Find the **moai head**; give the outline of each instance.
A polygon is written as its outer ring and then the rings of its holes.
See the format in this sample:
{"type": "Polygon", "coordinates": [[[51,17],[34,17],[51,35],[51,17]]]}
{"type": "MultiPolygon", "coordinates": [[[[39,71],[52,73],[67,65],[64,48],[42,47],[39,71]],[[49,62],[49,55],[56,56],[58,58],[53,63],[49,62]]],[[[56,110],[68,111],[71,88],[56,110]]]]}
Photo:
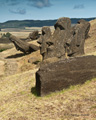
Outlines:
{"type": "Polygon", "coordinates": [[[41,40],[39,40],[39,41],[41,45],[41,47],[40,52],[43,57],[43,59],[51,58],[53,57],[62,58],[60,57],[64,58],[65,56],[65,44],[67,40],[70,36],[71,24],[71,20],[68,18],[66,18],[62,17],[64,18],[59,18],[54,26],[55,28],[55,30],[52,36],[50,34],[48,27],[43,27],[42,29],[42,33],[41,40]]]}
{"type": "Polygon", "coordinates": [[[36,29],[36,31],[33,31],[33,32],[29,34],[29,38],[32,40],[35,40],[39,38],[39,33],[36,29]]]}
{"type": "Polygon", "coordinates": [[[85,33],[85,39],[88,38],[88,33],[90,29],[90,23],[89,22],[82,19],[78,21],[78,24],[83,24],[84,25],[85,33]]]}
{"type": "Polygon", "coordinates": [[[67,53],[66,48],[66,44],[70,44],[71,39],[70,41],[71,36],[70,38],[71,34],[71,31],[70,33],[71,29],[71,22],[70,18],[62,17],[63,18],[59,18],[54,26],[55,27],[55,31],[53,35],[55,39],[55,45],[56,51],[55,49],[56,53],[56,55],[55,53],[56,57],[61,58],[65,58],[66,56],[66,51],[67,53]]]}
{"type": "Polygon", "coordinates": [[[72,29],[72,36],[73,36],[70,43],[70,47],[68,44],[67,47],[68,49],[67,50],[68,56],[72,57],[77,56],[84,54],[84,46],[85,40],[88,35],[88,34],[90,27],[90,23],[84,20],[82,20],[78,21],[78,22],[72,29]]]}
{"type": "Polygon", "coordinates": [[[56,28],[54,29],[67,30],[71,28],[71,22],[70,18],[64,17],[60,18],[59,18],[54,26],[56,28]]]}
{"type": "Polygon", "coordinates": [[[49,27],[43,27],[42,30],[42,34],[38,41],[38,42],[41,46],[40,47],[40,53],[43,57],[44,60],[47,56],[47,48],[48,46],[47,41],[50,37],[51,35],[51,31],[49,27]]]}

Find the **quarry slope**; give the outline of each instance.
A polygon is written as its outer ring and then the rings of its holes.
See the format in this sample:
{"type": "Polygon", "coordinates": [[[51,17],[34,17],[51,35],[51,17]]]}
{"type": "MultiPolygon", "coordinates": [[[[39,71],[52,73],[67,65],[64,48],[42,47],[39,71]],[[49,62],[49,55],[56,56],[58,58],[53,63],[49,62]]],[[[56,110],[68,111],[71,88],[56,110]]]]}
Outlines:
{"type": "MultiPolygon", "coordinates": [[[[55,93],[49,95],[41,98],[36,96],[35,87],[35,72],[39,69],[38,65],[34,65],[27,63],[29,58],[38,56],[41,60],[40,51],[35,52],[31,54],[25,56],[20,52],[16,51],[15,48],[13,48],[0,53],[0,60],[9,63],[9,67],[12,63],[13,61],[13,66],[6,69],[6,73],[4,70],[4,75],[0,77],[0,120],[85,120],[95,120],[96,116],[96,79],[90,80],[86,82],[86,83],[82,85],[72,86],[70,88],[62,90],[62,91],[55,93]],[[12,70],[13,67],[15,72],[11,72],[10,74],[10,69],[12,70]],[[17,64],[20,67],[16,68],[17,64]]],[[[92,20],[91,22],[90,20],[91,26],[91,30],[90,28],[89,36],[86,40],[85,45],[85,54],[88,55],[96,55],[96,20],[92,20]]],[[[1,70],[2,71],[3,67],[1,70]]]]}

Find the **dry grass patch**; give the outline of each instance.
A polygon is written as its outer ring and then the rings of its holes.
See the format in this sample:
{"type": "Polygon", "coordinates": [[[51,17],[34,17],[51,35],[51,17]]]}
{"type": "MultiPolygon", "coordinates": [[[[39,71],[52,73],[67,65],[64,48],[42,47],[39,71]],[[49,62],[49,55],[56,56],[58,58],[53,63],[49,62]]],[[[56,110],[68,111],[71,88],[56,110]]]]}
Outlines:
{"type": "MultiPolygon", "coordinates": [[[[28,55],[14,58],[14,54],[15,56],[21,53],[17,52],[15,48],[2,52],[0,55],[3,58],[10,56],[12,57],[8,61],[13,60],[15,59],[18,64],[19,68],[18,72],[19,74],[12,75],[5,77],[0,78],[0,120],[95,120],[96,118],[96,79],[89,81],[82,85],[72,86],[70,88],[62,90],[62,91],[50,94],[50,95],[43,97],[38,97],[36,96],[35,85],[35,73],[38,69],[32,69],[36,67],[33,67],[32,64],[27,63],[29,58],[38,56],[38,58],[41,58],[40,53],[40,51],[38,51],[28,55]]],[[[96,24],[96,20],[91,23],[90,36],[86,41],[85,45],[85,49],[86,55],[90,55],[92,54],[96,55],[96,43],[96,37],[95,32],[96,24]]],[[[26,37],[30,33],[26,32],[26,34],[23,30],[23,32],[15,32],[11,34],[13,34],[20,37],[26,37]]],[[[33,44],[37,44],[35,40],[33,44]]]]}
{"type": "Polygon", "coordinates": [[[31,93],[31,89],[35,87],[35,74],[36,70],[31,70],[21,74],[17,74],[9,77],[2,78],[0,81],[0,119],[3,120],[48,120],[85,120],[95,120],[96,116],[96,79],[94,79],[91,81],[86,82],[84,85],[72,86],[68,89],[55,93],[53,93],[48,96],[42,97],[38,97],[31,93]]]}

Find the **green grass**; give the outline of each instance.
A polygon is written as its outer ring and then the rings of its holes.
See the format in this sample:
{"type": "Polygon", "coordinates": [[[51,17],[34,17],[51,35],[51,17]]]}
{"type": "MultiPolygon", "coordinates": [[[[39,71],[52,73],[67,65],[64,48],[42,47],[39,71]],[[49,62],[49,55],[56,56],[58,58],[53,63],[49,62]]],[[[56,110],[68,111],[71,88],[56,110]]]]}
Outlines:
{"type": "MultiPolygon", "coordinates": [[[[82,87],[91,83],[91,81],[96,81],[96,78],[91,79],[93,80],[87,80],[84,84],[72,85],[69,87],[60,91],[55,92],[51,93],[50,94],[45,96],[46,97],[50,97],[60,94],[64,94],[65,92],[69,92],[73,90],[79,90],[80,88],[81,87],[82,87]]],[[[36,94],[36,93],[35,92],[35,94],[36,94]]]]}
{"type": "Polygon", "coordinates": [[[7,49],[1,49],[0,52],[2,52],[6,50],[7,49]]]}

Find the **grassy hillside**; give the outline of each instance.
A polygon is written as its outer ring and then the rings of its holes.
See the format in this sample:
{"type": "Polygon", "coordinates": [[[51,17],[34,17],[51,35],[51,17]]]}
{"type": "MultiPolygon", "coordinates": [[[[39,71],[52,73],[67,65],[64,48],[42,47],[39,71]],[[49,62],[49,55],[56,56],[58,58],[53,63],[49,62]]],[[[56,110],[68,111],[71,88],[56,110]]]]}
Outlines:
{"type": "MultiPolygon", "coordinates": [[[[9,21],[2,23],[0,23],[0,26],[1,30],[3,28],[19,28],[32,27],[36,27],[49,26],[53,26],[56,22],[58,20],[20,20],[22,21],[18,20],[11,20],[13,21],[9,21]]],[[[83,19],[81,18],[73,18],[71,19],[72,23],[72,24],[76,24],[78,20],[83,19]]],[[[82,18],[88,21],[95,19],[96,18],[82,18]]]]}
{"type": "MultiPolygon", "coordinates": [[[[9,68],[7,68],[9,72],[7,76],[0,77],[0,120],[96,120],[96,78],[89,80],[84,84],[83,85],[71,86],[70,88],[66,89],[63,90],[56,93],[53,93],[47,96],[43,97],[38,97],[36,96],[35,87],[35,71],[36,73],[38,67],[36,68],[33,67],[32,64],[27,63],[29,58],[39,56],[40,52],[35,52],[31,54],[24,56],[19,56],[20,52],[15,50],[15,48],[2,52],[1,54],[0,52],[1,61],[2,60],[8,56],[11,56],[7,59],[9,68]],[[14,64],[17,60],[19,66],[19,70],[22,65],[22,67],[21,71],[17,71],[17,73],[13,75],[11,72],[15,72],[12,69],[18,66],[14,64]],[[11,65],[15,65],[15,67],[13,66],[11,65]]],[[[91,26],[91,28],[89,34],[90,38],[86,39],[85,47],[85,51],[86,55],[88,54],[92,55],[92,54],[96,55],[96,20],[92,20],[91,22],[90,20],[91,26]]]]}
{"type": "Polygon", "coordinates": [[[96,79],[94,79],[85,83],[85,84],[77,86],[73,86],[68,89],[55,93],[45,97],[40,98],[36,96],[35,95],[35,77],[34,72],[36,71],[31,70],[21,74],[17,74],[12,76],[6,77],[0,80],[0,119],[3,120],[95,120],[96,116],[96,79]],[[32,90],[32,94],[31,92],[32,90]]]}

